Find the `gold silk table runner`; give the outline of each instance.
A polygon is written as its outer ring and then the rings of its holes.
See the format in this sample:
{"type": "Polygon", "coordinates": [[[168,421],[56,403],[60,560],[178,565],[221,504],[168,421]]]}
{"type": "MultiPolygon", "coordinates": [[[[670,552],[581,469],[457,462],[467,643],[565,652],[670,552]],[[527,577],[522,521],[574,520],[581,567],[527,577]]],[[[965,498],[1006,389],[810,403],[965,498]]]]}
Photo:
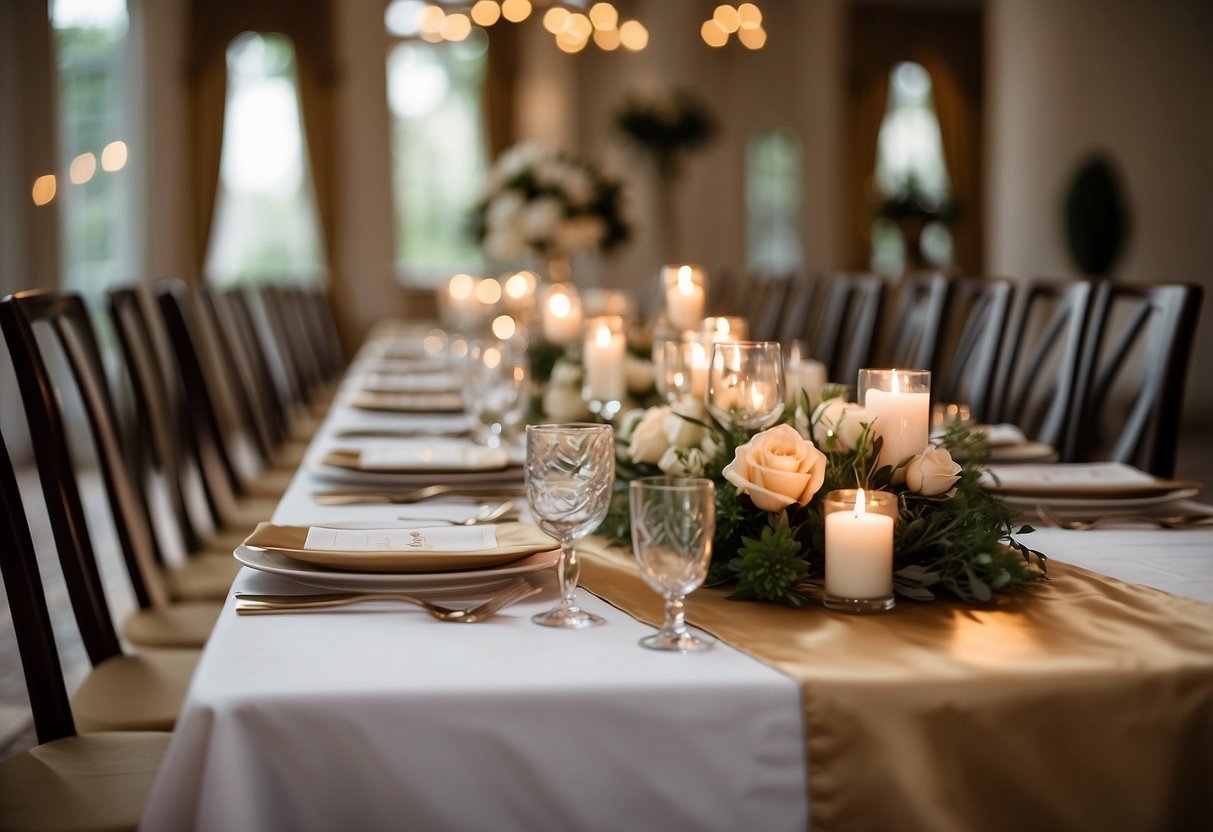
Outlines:
{"type": "MultiPolygon", "coordinates": [[[[1020,597],[987,609],[946,602],[925,604],[903,601],[889,614],[868,617],[727,600],[728,590],[700,589],[687,600],[687,621],[797,680],[804,708],[812,824],[815,830],[1149,830],[1197,828],[1213,821],[1213,606],[1049,561],[1050,580],[1020,597]]],[[[640,579],[630,553],[593,537],[581,546],[583,587],[643,621],[660,624],[663,603],[640,579]]]]}

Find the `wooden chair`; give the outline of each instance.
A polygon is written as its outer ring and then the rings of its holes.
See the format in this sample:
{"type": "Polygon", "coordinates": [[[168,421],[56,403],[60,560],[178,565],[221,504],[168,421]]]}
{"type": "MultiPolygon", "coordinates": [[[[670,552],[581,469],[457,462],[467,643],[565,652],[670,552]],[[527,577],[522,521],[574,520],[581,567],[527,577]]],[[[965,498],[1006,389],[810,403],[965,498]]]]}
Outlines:
{"type": "Polygon", "coordinates": [[[960,277],[952,280],[947,307],[941,364],[932,381],[933,400],[944,402],[957,402],[969,405],[973,418],[979,422],[992,420],[991,396],[1013,290],[1012,282],[1004,278],[960,277]]]}
{"type": "Polygon", "coordinates": [[[749,308],[746,316],[750,324],[750,339],[755,340],[778,340],[780,323],[791,282],[790,277],[778,275],[757,276],[753,281],[749,308]]]}
{"type": "MultiPolygon", "coordinates": [[[[99,350],[86,307],[79,295],[44,291],[19,292],[0,301],[0,324],[7,342],[26,413],[48,511],[61,558],[72,560],[100,580],[67,438],[68,430],[59,392],[34,329],[43,324],[52,334],[70,370],[72,385],[83,405],[126,571],[139,609],[124,621],[123,634],[133,643],[148,647],[200,647],[208,637],[221,605],[207,602],[173,603],[157,566],[162,558],[143,493],[135,484],[120,443],[115,413],[99,350]]],[[[100,590],[82,580],[77,591],[89,597],[100,590]]],[[[102,595],[97,601],[99,611],[109,614],[102,595]]]]}
{"type": "Polygon", "coordinates": [[[1174,472],[1185,380],[1203,294],[1201,286],[1190,284],[1113,283],[1104,281],[1096,289],[1079,372],[1064,457],[1074,461],[1113,460],[1133,464],[1156,475],[1171,477],[1174,472]]]}
{"type": "Polygon", "coordinates": [[[827,365],[831,381],[849,384],[856,384],[859,369],[870,365],[875,337],[878,330],[886,283],[879,275],[861,273],[838,273],[829,279],[814,329],[808,338],[813,357],[827,365]]]}
{"type": "Polygon", "coordinates": [[[167,335],[155,325],[159,323],[154,297],[147,285],[109,290],[106,304],[118,339],[133,394],[137,441],[142,449],[136,474],[136,480],[152,480],[166,491],[176,531],[184,545],[186,555],[183,562],[171,565],[162,563],[166,584],[174,598],[182,600],[224,600],[239,567],[229,551],[206,548],[190,508],[187,493],[192,486],[201,485],[196,473],[199,469],[198,452],[191,432],[187,430],[182,393],[175,373],[171,384],[166,380],[156,343],[166,341],[167,335]]]}
{"type": "Polygon", "coordinates": [[[816,310],[817,290],[821,280],[817,274],[800,274],[792,277],[785,302],[778,333],[778,340],[785,344],[790,344],[793,340],[803,339],[813,323],[813,314],[816,310]]]}
{"type": "Polygon", "coordinates": [[[882,351],[879,363],[884,366],[929,370],[935,375],[938,371],[942,348],[942,333],[950,286],[947,276],[938,272],[907,274],[899,284],[893,309],[891,334],[882,351]]]}
{"type": "MultiPolygon", "coordinates": [[[[7,596],[39,745],[0,762],[0,830],[101,829],[136,829],[157,772],[171,735],[165,732],[129,731],[79,735],[60,664],[52,624],[25,512],[6,445],[0,436],[0,569],[7,596]]],[[[116,652],[98,664],[80,690],[87,692],[121,681],[123,692],[144,698],[148,693],[130,685],[141,674],[154,679],[159,665],[136,666],[148,659],[133,659],[116,652]]]]}
{"type": "Polygon", "coordinates": [[[1021,282],[1017,287],[999,360],[999,368],[992,396],[991,419],[1018,425],[1029,437],[1054,446],[1066,462],[1064,445],[1074,402],[1087,325],[1094,296],[1094,283],[1080,279],[1067,281],[1039,280],[1021,282]]]}

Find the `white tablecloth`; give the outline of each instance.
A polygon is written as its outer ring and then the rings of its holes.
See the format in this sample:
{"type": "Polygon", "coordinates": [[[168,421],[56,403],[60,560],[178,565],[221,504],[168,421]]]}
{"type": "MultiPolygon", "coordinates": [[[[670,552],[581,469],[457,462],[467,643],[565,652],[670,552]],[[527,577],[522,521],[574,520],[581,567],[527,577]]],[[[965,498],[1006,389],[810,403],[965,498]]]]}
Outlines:
{"type": "MultiPolygon", "coordinates": [[[[802,709],[796,684],[772,669],[722,644],[704,654],[673,655],[644,650],[635,642],[652,630],[583,591],[583,605],[609,619],[603,628],[567,632],[534,626],[528,616],[554,602],[553,589],[482,625],[445,624],[412,607],[383,606],[305,615],[242,617],[225,608],[202,657],[144,820],[146,830],[369,830],[804,830],[808,824],[802,709]]],[[[1160,532],[1139,529],[1079,532],[1041,529],[1029,541],[1052,556],[1117,577],[1213,602],[1213,528],[1160,532]]],[[[322,507],[310,494],[327,486],[305,464],[272,519],[283,524],[392,519],[399,513],[395,506],[322,507]]],[[[308,454],[312,462],[333,446],[332,432],[353,427],[423,425],[433,418],[356,412],[337,403],[308,454]]],[[[279,593],[316,591],[246,568],[236,580],[235,590],[279,593]]]]}

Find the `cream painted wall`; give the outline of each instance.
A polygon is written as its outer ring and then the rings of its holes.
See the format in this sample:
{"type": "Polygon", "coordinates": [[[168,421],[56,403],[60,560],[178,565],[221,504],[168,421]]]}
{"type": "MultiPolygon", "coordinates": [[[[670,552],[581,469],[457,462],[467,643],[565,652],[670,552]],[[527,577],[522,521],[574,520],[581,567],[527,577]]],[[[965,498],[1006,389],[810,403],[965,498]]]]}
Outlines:
{"type": "MultiPolygon", "coordinates": [[[[1117,273],[1128,279],[1201,282],[1207,291],[1194,354],[1195,366],[1213,352],[1213,235],[1213,4],[1204,0],[1161,0],[1147,4],[1130,0],[989,0],[987,7],[987,242],[987,271],[1016,277],[1072,274],[1061,232],[1060,199],[1074,166],[1092,149],[1109,152],[1121,168],[1132,212],[1132,240],[1117,273]]],[[[1195,370],[1189,374],[1185,437],[1213,445],[1213,391],[1195,370]]]]}

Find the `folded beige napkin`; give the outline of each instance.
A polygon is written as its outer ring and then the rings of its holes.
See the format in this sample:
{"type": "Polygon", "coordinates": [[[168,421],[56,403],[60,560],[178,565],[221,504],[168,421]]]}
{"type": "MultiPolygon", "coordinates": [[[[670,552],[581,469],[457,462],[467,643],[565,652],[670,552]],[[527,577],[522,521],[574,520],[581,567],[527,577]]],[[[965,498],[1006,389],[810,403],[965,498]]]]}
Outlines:
{"type": "Polygon", "coordinates": [[[387,473],[468,472],[501,471],[511,464],[506,449],[448,443],[433,443],[401,442],[392,444],[379,444],[360,449],[333,449],[322,458],[322,463],[351,470],[387,473]]]}
{"type": "Polygon", "coordinates": [[[361,391],[349,400],[350,405],[356,408],[367,410],[390,412],[435,413],[460,412],[464,409],[461,395],[456,392],[376,393],[361,391]]]}
{"type": "Polygon", "coordinates": [[[458,392],[460,388],[459,378],[443,371],[423,374],[370,373],[363,380],[362,388],[365,392],[384,394],[411,393],[445,393],[458,392]]]}
{"type": "Polygon", "coordinates": [[[1184,488],[1200,487],[1200,483],[1158,478],[1124,463],[1110,462],[1092,463],[1067,463],[1020,465],[988,465],[981,480],[984,487],[997,493],[1079,498],[1121,498],[1148,497],[1184,488]]]}
{"type": "Polygon", "coordinates": [[[559,543],[534,525],[521,523],[475,526],[406,526],[367,528],[328,526],[279,526],[263,521],[245,541],[245,545],[279,552],[297,560],[317,566],[355,572],[417,573],[458,571],[506,564],[530,555],[559,548],[559,543]]]}

